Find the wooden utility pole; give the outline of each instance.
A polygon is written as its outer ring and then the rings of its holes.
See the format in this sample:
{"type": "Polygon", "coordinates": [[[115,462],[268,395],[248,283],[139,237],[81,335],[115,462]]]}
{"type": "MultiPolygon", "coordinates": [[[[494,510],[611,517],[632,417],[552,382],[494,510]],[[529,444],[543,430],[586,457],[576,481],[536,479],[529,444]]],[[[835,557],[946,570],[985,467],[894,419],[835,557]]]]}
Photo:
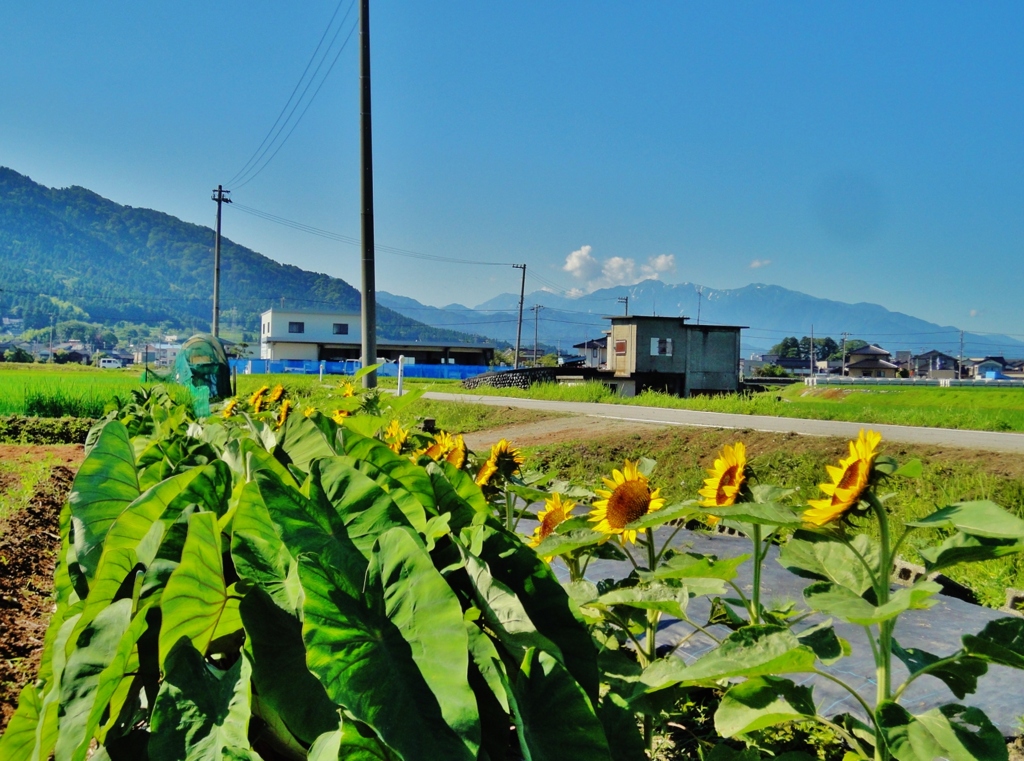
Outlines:
{"type": "Polygon", "coordinates": [[[221,184],[213,192],[212,200],[217,203],[214,256],[213,308],[212,323],[212,336],[219,337],[220,291],[221,245],[221,234],[222,204],[232,202],[227,196],[230,192],[223,189],[221,184]]]}
{"type": "Polygon", "coordinates": [[[522,270],[521,290],[518,308],[518,315],[517,332],[515,348],[514,369],[519,369],[520,361],[520,351],[525,291],[526,263],[521,265],[513,264],[513,267],[522,270]]]}
{"type": "MultiPolygon", "coordinates": [[[[360,0],[360,67],[361,147],[362,251],[361,312],[362,354],[364,367],[375,364],[377,356],[375,309],[375,275],[373,197],[371,100],[369,8],[369,0],[360,0]]],[[[362,381],[365,388],[372,388],[377,386],[376,372],[364,374],[362,381]]]]}

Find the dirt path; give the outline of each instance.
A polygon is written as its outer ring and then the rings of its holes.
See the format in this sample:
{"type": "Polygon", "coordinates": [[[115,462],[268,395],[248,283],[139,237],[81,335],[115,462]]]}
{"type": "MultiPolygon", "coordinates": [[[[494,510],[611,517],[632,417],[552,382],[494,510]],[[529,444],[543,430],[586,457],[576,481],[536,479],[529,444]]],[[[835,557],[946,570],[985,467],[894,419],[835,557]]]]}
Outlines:
{"type": "Polygon", "coordinates": [[[38,446],[0,445],[0,457],[7,461],[16,461],[26,458],[50,457],[55,460],[48,479],[39,484],[28,506],[8,517],[0,527],[0,733],[16,707],[19,692],[33,677],[37,670],[45,633],[53,609],[52,590],[56,556],[60,545],[59,515],[84,454],[81,446],[38,446]]]}
{"type": "Polygon", "coordinates": [[[519,446],[537,446],[575,440],[585,440],[602,438],[613,435],[645,435],[664,430],[666,426],[662,425],[580,416],[550,418],[534,422],[507,426],[466,434],[464,438],[470,448],[479,451],[484,450],[503,438],[512,442],[519,446]]]}

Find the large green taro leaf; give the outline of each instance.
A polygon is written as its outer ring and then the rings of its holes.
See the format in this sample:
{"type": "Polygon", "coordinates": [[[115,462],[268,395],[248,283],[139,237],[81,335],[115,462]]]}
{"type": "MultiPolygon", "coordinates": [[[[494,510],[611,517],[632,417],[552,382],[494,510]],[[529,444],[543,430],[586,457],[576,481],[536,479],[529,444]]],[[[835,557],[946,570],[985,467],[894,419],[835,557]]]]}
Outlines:
{"type": "Polygon", "coordinates": [[[422,548],[404,529],[393,529],[382,536],[370,570],[366,596],[353,597],[335,571],[311,556],[300,558],[300,574],[305,593],[303,635],[307,648],[307,664],[336,702],[374,729],[385,743],[406,758],[474,759],[480,738],[475,699],[468,683],[468,639],[459,603],[422,548]]]}
{"type": "Polygon", "coordinates": [[[306,666],[306,651],[302,636],[302,625],[299,619],[279,607],[261,589],[254,589],[242,600],[240,611],[247,635],[246,648],[252,656],[252,682],[261,702],[277,713],[290,733],[308,746],[321,735],[337,728],[339,724],[338,711],[321,684],[306,666]]]}
{"type": "Polygon", "coordinates": [[[430,478],[424,469],[409,459],[393,452],[384,444],[376,439],[359,435],[352,431],[346,431],[344,438],[345,453],[350,457],[367,462],[378,468],[400,484],[417,499],[428,513],[433,514],[436,510],[436,502],[430,478]]]}
{"type": "MultiPolygon", "coordinates": [[[[368,562],[349,537],[347,528],[339,513],[328,503],[307,498],[297,490],[285,485],[271,473],[261,472],[256,474],[256,487],[285,549],[293,558],[305,554],[319,558],[326,564],[338,571],[350,594],[359,595],[363,587],[368,562]]],[[[272,556],[262,561],[250,556],[254,567],[260,562],[260,572],[270,576],[278,574],[280,569],[272,556]]],[[[289,599],[290,590],[286,589],[275,595],[275,599],[289,599]]],[[[274,551],[272,545],[265,548],[270,552],[274,551]]],[[[253,578],[259,583],[259,575],[253,578]]]]}
{"type": "Polygon", "coordinates": [[[188,504],[197,504],[218,513],[230,488],[230,474],[225,463],[218,461],[209,465],[189,469],[157,484],[136,498],[117,518],[106,535],[104,551],[120,548],[129,548],[135,551],[140,562],[148,566],[156,556],[164,531],[164,526],[154,531],[154,524],[161,519],[173,519],[177,515],[165,516],[170,509],[183,507],[188,504]]]}
{"type": "Polygon", "coordinates": [[[133,448],[124,425],[115,420],[105,424],[95,445],[80,467],[68,499],[70,504],[75,536],[75,547],[77,558],[89,579],[94,575],[108,529],[121,512],[140,495],[133,448]]]}
{"type": "Polygon", "coordinates": [[[531,648],[527,652],[511,690],[513,711],[524,758],[533,761],[611,761],[611,754],[603,727],[594,710],[592,703],[576,681],[555,658],[546,652],[531,648]]]}
{"type": "Polygon", "coordinates": [[[560,652],[563,665],[579,683],[593,704],[598,700],[597,653],[591,636],[580,614],[548,565],[517,537],[507,532],[492,521],[478,528],[482,542],[479,557],[485,563],[490,575],[514,595],[538,633],[556,646],[560,652]]]}
{"type": "Polygon", "coordinates": [[[345,525],[349,538],[368,560],[374,543],[383,532],[394,527],[411,525],[401,510],[384,490],[371,479],[357,470],[342,457],[319,460],[312,465],[312,482],[310,495],[312,499],[326,499],[335,509],[345,525]]]}
{"type": "MultiPolygon", "coordinates": [[[[379,486],[384,489],[406,517],[415,530],[421,533],[425,533],[428,519],[426,510],[420,500],[410,492],[398,481],[393,478],[386,472],[370,462],[345,455],[340,459],[371,479],[379,486]]],[[[429,478],[423,470],[410,461],[406,460],[405,464],[417,469],[425,478],[429,478]]]]}
{"type": "Polygon", "coordinates": [[[241,578],[260,587],[280,606],[286,610],[296,612],[301,605],[296,562],[277,532],[256,483],[248,482],[240,491],[232,523],[231,556],[236,571],[241,578]]]}
{"type": "Polygon", "coordinates": [[[292,413],[288,418],[283,428],[279,433],[279,450],[283,452],[288,462],[304,472],[309,472],[310,464],[315,460],[338,455],[337,426],[329,418],[323,415],[308,417],[292,413]]]}
{"type": "Polygon", "coordinates": [[[215,638],[243,628],[238,611],[238,598],[230,594],[225,582],[220,537],[216,515],[209,512],[199,512],[190,516],[187,535],[180,563],[171,574],[164,591],[161,604],[163,616],[159,642],[160,663],[163,664],[172,647],[183,637],[188,638],[200,652],[205,654],[210,644],[215,638]]]}
{"type": "Polygon", "coordinates": [[[165,678],[158,693],[152,715],[152,730],[149,745],[149,761],[221,761],[225,758],[257,758],[244,753],[250,748],[247,735],[250,715],[250,666],[247,658],[239,658],[228,671],[220,672],[208,666],[203,657],[187,640],[182,640],[169,654],[165,663],[165,678]]]}
{"type": "Polygon", "coordinates": [[[320,736],[309,749],[307,756],[308,761],[401,761],[400,757],[395,754],[375,736],[369,737],[364,735],[353,721],[345,721],[341,728],[320,736]]]}
{"type": "Polygon", "coordinates": [[[71,651],[61,679],[60,706],[58,713],[58,737],[55,749],[55,758],[83,760],[98,722],[89,720],[97,700],[103,673],[115,660],[121,642],[130,625],[132,613],[132,599],[126,598],[105,606],[79,634],[71,651]]]}
{"type": "Polygon", "coordinates": [[[36,746],[36,731],[42,719],[42,696],[36,684],[30,683],[20,692],[17,710],[8,722],[5,732],[0,737],[0,757],[8,761],[36,761],[39,757],[34,753],[36,746]]]}

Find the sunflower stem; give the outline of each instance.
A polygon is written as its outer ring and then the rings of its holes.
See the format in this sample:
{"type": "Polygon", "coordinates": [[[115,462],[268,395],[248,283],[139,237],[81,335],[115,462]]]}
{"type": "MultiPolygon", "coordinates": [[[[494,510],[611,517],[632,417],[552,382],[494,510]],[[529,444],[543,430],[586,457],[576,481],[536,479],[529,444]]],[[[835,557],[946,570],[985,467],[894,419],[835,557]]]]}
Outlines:
{"type": "MultiPolygon", "coordinates": [[[[648,665],[657,659],[657,646],[656,637],[661,615],[659,611],[647,610],[647,623],[646,640],[648,665]]],[[[658,559],[658,554],[655,547],[654,530],[649,528],[645,530],[648,559],[648,569],[651,573],[655,571],[658,559]]],[[[651,751],[653,747],[653,717],[645,714],[644,719],[644,737],[647,750],[651,751]]]]}
{"type": "Polygon", "coordinates": [[[760,615],[761,569],[763,558],[762,549],[761,528],[760,524],[753,524],[752,536],[754,549],[753,587],[750,614],[752,624],[756,625],[760,623],[760,615]]]}
{"type": "MultiPolygon", "coordinates": [[[[884,507],[870,490],[866,490],[861,497],[867,501],[878,520],[880,536],[880,564],[875,591],[878,606],[884,606],[889,600],[889,581],[893,559],[888,517],[884,507]]],[[[893,620],[878,623],[878,647],[876,659],[876,677],[877,681],[876,708],[891,697],[891,661],[893,620]]],[[[875,761],[888,761],[889,753],[876,723],[875,761]]]]}

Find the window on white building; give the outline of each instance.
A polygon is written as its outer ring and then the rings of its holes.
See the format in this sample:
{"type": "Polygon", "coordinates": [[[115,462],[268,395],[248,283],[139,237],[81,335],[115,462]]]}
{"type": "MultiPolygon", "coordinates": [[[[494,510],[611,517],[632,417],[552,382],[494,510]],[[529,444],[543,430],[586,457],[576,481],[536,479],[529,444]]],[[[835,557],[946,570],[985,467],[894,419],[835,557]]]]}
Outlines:
{"type": "Polygon", "coordinates": [[[289,322],[288,327],[288,332],[292,334],[299,334],[304,333],[304,322],[289,322]]]}
{"type": "Polygon", "coordinates": [[[333,335],[348,335],[349,331],[349,325],[346,323],[333,323],[333,335]]]}

